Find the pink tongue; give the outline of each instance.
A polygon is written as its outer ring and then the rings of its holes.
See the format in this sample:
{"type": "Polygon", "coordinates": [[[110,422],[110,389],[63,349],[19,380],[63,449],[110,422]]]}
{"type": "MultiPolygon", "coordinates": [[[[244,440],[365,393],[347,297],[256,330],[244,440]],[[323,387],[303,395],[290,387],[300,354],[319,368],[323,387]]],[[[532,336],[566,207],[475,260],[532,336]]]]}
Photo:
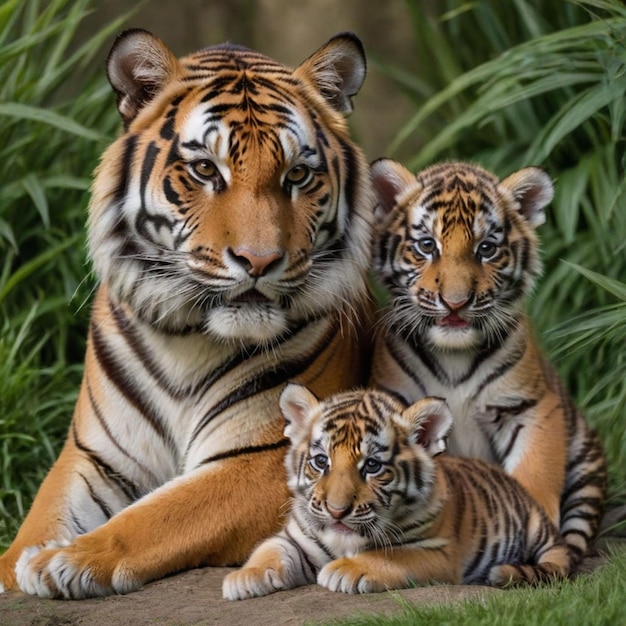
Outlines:
{"type": "Polygon", "coordinates": [[[460,327],[464,327],[468,325],[468,323],[455,313],[451,313],[451,314],[442,319],[440,323],[443,325],[447,326],[460,327]]]}

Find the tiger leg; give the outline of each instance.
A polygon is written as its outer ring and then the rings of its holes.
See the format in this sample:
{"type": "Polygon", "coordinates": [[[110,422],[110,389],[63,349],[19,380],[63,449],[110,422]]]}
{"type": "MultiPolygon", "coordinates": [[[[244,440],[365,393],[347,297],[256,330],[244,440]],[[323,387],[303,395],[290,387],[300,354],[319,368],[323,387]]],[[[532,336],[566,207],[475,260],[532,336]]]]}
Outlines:
{"type": "Polygon", "coordinates": [[[548,392],[533,410],[534,415],[520,417],[517,427],[511,429],[514,434],[513,444],[509,446],[509,451],[503,462],[504,469],[515,478],[544,510],[554,525],[559,528],[560,514],[560,501],[565,482],[566,462],[568,438],[566,424],[561,403],[556,394],[548,392]]]}
{"type": "Polygon", "coordinates": [[[28,514],[9,548],[0,558],[0,591],[17,588],[15,570],[18,560],[26,548],[40,548],[45,545],[70,543],[79,533],[87,532],[106,522],[108,518],[129,504],[131,500],[123,493],[115,493],[107,486],[106,505],[97,506],[93,499],[94,493],[89,491],[97,484],[98,490],[102,487],[93,464],[87,461],[74,444],[72,438],[68,438],[57,460],[44,480],[28,514]]]}
{"type": "Polygon", "coordinates": [[[570,446],[570,453],[568,461],[569,469],[562,497],[561,508],[560,533],[568,544],[576,561],[580,561],[589,550],[590,546],[598,531],[602,517],[607,487],[606,463],[602,443],[596,434],[588,428],[580,415],[576,435],[570,446]]]}
{"type": "Polygon", "coordinates": [[[277,530],[280,508],[288,498],[285,477],[277,468],[282,467],[284,453],[280,449],[260,452],[248,456],[225,460],[213,468],[202,468],[173,480],[121,511],[106,523],[92,531],[76,537],[68,546],[26,551],[18,563],[16,575],[20,588],[28,593],[49,597],[73,599],[128,592],[139,589],[144,583],[177,571],[203,565],[232,565],[244,561],[257,543],[277,530]]]}
{"type": "Polygon", "coordinates": [[[284,531],[263,542],[254,552],[242,568],[227,575],[224,580],[222,589],[224,599],[239,600],[259,596],[267,595],[277,591],[289,589],[315,582],[317,570],[305,553],[284,531]]]}
{"type": "Polygon", "coordinates": [[[461,584],[460,568],[456,560],[442,549],[416,549],[406,548],[390,551],[373,551],[360,553],[353,557],[340,558],[330,562],[321,569],[318,575],[317,583],[333,591],[348,593],[369,593],[408,587],[412,583],[422,583],[435,582],[454,584],[461,584]]]}
{"type": "Polygon", "coordinates": [[[536,564],[524,564],[520,565],[506,564],[493,567],[490,571],[488,579],[490,584],[499,587],[506,587],[526,584],[532,585],[568,577],[571,572],[572,564],[570,548],[566,545],[559,543],[544,551],[537,560],[536,564]]]}

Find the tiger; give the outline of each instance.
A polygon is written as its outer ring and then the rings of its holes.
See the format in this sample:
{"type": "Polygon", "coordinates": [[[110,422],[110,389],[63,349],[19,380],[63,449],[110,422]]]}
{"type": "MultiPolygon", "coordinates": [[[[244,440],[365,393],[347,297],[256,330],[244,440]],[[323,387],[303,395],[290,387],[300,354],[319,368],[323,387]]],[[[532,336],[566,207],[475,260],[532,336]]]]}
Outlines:
{"type": "Polygon", "coordinates": [[[280,511],[289,496],[283,467],[287,446],[278,399],[286,380],[299,381],[323,396],[366,381],[370,349],[367,329],[373,308],[367,280],[370,262],[374,195],[369,179],[369,162],[351,137],[346,119],[367,72],[363,43],[351,32],[338,33],[293,70],[254,50],[230,43],[215,45],[179,58],[158,37],[139,28],[118,35],[107,58],[107,72],[124,128],[105,151],[94,175],[87,224],[87,249],[97,280],[86,350],[84,375],[64,447],[43,482],[12,544],[0,559],[0,586],[46,597],[73,599],[128,593],[151,581],[191,567],[241,564],[259,541],[280,529],[280,511]]]}
{"type": "Polygon", "coordinates": [[[501,467],[476,459],[440,454],[454,418],[443,399],[426,396],[408,407],[389,393],[372,389],[358,389],[338,393],[321,401],[305,386],[291,383],[279,397],[290,445],[286,458],[286,470],[293,499],[289,520],[279,533],[260,544],[243,567],[225,576],[222,589],[224,598],[231,600],[245,599],[316,582],[332,591],[348,593],[370,593],[434,582],[454,584],[486,584],[503,587],[519,584],[533,584],[569,576],[571,566],[569,549],[541,507],[501,467]]]}
{"type": "Polygon", "coordinates": [[[545,220],[545,208],[553,198],[554,186],[546,171],[535,166],[524,167],[502,179],[474,163],[452,161],[433,164],[414,175],[400,163],[383,157],[370,165],[376,196],[373,263],[375,277],[388,295],[388,305],[378,317],[370,384],[395,394],[407,404],[427,395],[445,397],[456,420],[448,443],[451,454],[480,458],[500,465],[526,488],[561,532],[577,561],[588,553],[599,528],[607,487],[606,463],[601,440],[589,426],[537,342],[526,305],[542,267],[536,230],[545,220]]]}

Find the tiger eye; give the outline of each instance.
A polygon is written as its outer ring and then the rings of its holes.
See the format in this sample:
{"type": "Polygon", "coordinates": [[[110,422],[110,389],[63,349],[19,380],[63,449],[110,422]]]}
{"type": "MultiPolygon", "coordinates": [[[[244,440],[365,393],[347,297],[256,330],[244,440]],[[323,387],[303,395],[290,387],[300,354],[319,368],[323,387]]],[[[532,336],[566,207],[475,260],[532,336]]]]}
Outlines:
{"type": "Polygon", "coordinates": [[[437,248],[435,240],[431,237],[423,237],[416,242],[415,245],[417,252],[423,255],[430,255],[434,253],[437,248]]]}
{"type": "Polygon", "coordinates": [[[290,183],[295,185],[299,185],[304,183],[309,177],[310,173],[310,169],[305,165],[300,164],[295,166],[287,172],[286,176],[286,180],[290,183]]]}
{"type": "Polygon", "coordinates": [[[217,172],[217,167],[211,160],[207,159],[202,159],[191,163],[191,166],[194,171],[199,177],[204,178],[210,178],[214,176],[217,172]]]}
{"type": "Polygon", "coordinates": [[[478,249],[478,255],[484,259],[488,259],[494,256],[497,250],[497,245],[493,242],[488,241],[484,241],[479,244],[478,249]]]}

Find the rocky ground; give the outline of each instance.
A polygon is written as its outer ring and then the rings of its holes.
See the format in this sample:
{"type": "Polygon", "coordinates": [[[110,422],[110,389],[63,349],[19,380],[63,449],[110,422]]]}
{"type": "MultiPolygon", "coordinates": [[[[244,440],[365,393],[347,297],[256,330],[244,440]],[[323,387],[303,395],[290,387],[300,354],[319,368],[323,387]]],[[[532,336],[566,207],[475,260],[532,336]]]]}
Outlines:
{"type": "MultiPolygon", "coordinates": [[[[218,624],[222,626],[245,626],[254,624],[282,626],[305,623],[327,622],[361,613],[387,615],[402,611],[403,600],[413,603],[443,603],[507,592],[492,588],[475,586],[431,586],[379,594],[353,595],[334,593],[315,585],[278,593],[266,597],[236,602],[224,601],[221,596],[221,581],[228,569],[218,568],[206,568],[191,571],[149,584],[143,590],[129,595],[71,602],[40,599],[15,592],[0,594],[0,625],[5,626],[131,626],[158,625],[177,626],[218,624]]],[[[598,544],[598,553],[586,559],[581,568],[582,572],[591,572],[604,564],[607,547],[620,546],[626,549],[626,539],[612,530],[615,519],[626,516],[626,506],[613,512],[605,520],[605,534],[598,544]]]]}

